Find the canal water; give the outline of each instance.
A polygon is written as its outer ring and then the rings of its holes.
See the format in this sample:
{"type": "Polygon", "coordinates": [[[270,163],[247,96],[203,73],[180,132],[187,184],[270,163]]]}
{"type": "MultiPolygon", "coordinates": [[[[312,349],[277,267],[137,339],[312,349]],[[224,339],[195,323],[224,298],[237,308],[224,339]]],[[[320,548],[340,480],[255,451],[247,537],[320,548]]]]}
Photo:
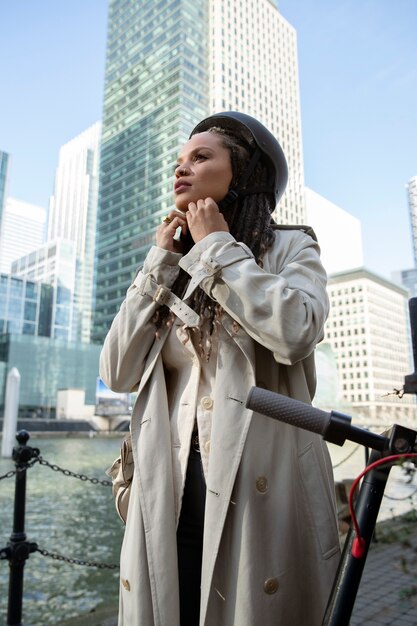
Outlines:
{"type": "MultiPolygon", "coordinates": [[[[110,487],[83,481],[52,470],[48,467],[36,464],[27,474],[26,533],[29,541],[35,541],[40,548],[77,559],[117,565],[123,532],[123,525],[115,511],[110,487]]],[[[54,560],[37,552],[30,555],[24,569],[24,586],[23,619],[25,626],[55,626],[58,622],[89,611],[103,603],[117,602],[118,584],[118,571],[76,565],[54,560]]],[[[51,463],[72,471],[102,480],[108,480],[105,472],[119,452],[121,438],[79,438],[30,439],[28,444],[40,449],[41,456],[51,463]]],[[[11,534],[13,518],[14,478],[0,480],[0,547],[5,547],[11,534]]],[[[0,624],[6,624],[8,579],[8,561],[2,560],[0,564],[0,624]]],[[[0,477],[14,467],[13,461],[0,458],[0,477]]]]}
{"type": "MultiPolygon", "coordinates": [[[[27,474],[26,532],[29,541],[35,541],[40,548],[77,559],[117,565],[124,526],[115,512],[110,487],[91,484],[36,464],[27,474]]],[[[90,611],[102,604],[117,603],[118,583],[118,571],[76,565],[62,562],[34,553],[25,564],[23,615],[24,626],[54,626],[61,621],[90,611]]],[[[51,463],[72,471],[102,480],[108,479],[104,472],[118,454],[121,438],[89,438],[30,439],[29,444],[40,449],[42,457],[51,463]]],[[[385,519],[415,507],[416,478],[409,485],[404,470],[398,467],[392,469],[379,519],[385,519]]],[[[337,480],[352,479],[363,469],[365,462],[364,447],[348,442],[343,447],[329,446],[337,480]]],[[[0,547],[5,547],[12,529],[14,478],[0,480],[0,547]]],[[[6,624],[8,579],[8,562],[3,559],[0,563],[0,624],[6,624]]],[[[0,477],[14,467],[11,460],[0,459],[0,477]]]]}

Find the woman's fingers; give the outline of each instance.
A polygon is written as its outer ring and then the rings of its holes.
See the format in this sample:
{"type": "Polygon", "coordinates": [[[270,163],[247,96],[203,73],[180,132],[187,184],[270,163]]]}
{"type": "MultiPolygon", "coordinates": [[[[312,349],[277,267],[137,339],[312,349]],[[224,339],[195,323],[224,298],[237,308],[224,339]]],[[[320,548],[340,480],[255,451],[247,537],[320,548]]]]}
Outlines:
{"type": "Polygon", "coordinates": [[[164,249],[172,251],[179,251],[179,242],[174,238],[178,228],[180,227],[184,235],[188,230],[188,224],[184,215],[176,211],[171,211],[162,221],[156,232],[156,245],[164,249]]]}
{"type": "Polygon", "coordinates": [[[217,204],[211,197],[204,199],[200,199],[196,202],[191,202],[188,206],[187,219],[189,230],[195,243],[213,232],[223,231],[228,232],[229,230],[227,223],[220,212],[217,204]]]}

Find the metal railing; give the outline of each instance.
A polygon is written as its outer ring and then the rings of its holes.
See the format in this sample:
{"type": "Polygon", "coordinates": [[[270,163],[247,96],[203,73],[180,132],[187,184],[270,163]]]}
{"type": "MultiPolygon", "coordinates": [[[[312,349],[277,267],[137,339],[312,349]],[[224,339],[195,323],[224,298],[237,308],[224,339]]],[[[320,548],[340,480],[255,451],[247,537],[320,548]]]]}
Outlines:
{"type": "Polygon", "coordinates": [[[19,445],[14,448],[12,457],[15,463],[15,469],[8,472],[0,477],[0,480],[15,477],[15,488],[13,522],[13,529],[6,547],[0,549],[0,560],[8,560],[10,569],[9,580],[7,619],[6,626],[22,626],[22,617],[24,570],[25,563],[31,554],[37,552],[44,556],[59,561],[64,561],[71,564],[94,567],[102,569],[117,569],[119,565],[103,563],[61,555],[39,547],[37,543],[28,540],[25,532],[26,486],[27,471],[37,464],[47,467],[66,476],[107,487],[112,485],[111,481],[94,478],[62,468],[43,459],[40,455],[40,449],[27,445],[30,437],[28,431],[22,430],[15,436],[19,445]]]}

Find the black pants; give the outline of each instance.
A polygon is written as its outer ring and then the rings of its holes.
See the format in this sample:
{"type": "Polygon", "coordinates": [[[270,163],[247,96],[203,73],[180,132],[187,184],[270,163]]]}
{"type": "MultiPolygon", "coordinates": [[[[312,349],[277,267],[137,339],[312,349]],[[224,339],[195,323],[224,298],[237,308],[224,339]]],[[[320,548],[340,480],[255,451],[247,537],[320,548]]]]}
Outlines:
{"type": "Polygon", "coordinates": [[[181,511],[177,533],[178,562],[180,601],[180,626],[198,626],[199,620],[202,554],[206,487],[201,462],[201,455],[191,445],[181,511]]]}

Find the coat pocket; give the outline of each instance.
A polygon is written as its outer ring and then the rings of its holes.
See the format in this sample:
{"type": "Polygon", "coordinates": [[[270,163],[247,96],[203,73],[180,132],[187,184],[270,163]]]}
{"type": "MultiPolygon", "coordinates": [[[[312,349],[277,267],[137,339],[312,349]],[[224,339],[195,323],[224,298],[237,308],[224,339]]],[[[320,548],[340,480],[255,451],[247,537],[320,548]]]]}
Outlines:
{"type": "Polygon", "coordinates": [[[301,474],[303,497],[307,507],[310,520],[312,525],[315,530],[321,553],[323,558],[327,559],[340,549],[337,526],[336,515],[332,502],[332,497],[328,489],[329,480],[324,468],[318,457],[312,442],[299,454],[299,465],[301,474]]]}

